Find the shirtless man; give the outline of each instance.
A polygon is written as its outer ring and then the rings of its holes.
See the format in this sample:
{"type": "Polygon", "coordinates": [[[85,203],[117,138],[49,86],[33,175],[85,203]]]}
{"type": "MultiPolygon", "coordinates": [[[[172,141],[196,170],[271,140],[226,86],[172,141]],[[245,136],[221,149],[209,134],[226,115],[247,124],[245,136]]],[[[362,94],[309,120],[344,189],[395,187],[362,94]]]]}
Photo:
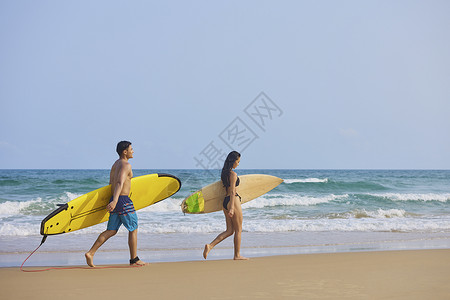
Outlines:
{"type": "Polygon", "coordinates": [[[133,157],[134,152],[130,142],[126,141],[120,141],[117,146],[117,152],[120,157],[114,164],[111,169],[110,176],[110,181],[112,192],[112,196],[109,203],[106,208],[110,213],[107,230],[101,233],[90,250],[85,255],[86,261],[89,266],[94,267],[93,260],[94,255],[99,248],[111,237],[115,235],[122,224],[126,227],[129,232],[128,242],[130,251],[130,265],[146,265],[137,257],[137,234],[138,220],[133,203],[129,197],[131,182],[133,175],[131,166],[128,160],[133,157]]]}

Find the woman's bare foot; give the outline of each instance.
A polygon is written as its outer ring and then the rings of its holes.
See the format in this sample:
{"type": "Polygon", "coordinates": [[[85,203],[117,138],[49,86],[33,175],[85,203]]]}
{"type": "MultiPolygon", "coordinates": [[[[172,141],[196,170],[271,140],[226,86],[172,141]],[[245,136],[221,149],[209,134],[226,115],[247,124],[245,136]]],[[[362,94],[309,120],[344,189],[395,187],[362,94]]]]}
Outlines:
{"type": "Polygon", "coordinates": [[[236,256],[238,257],[234,257],[234,260],[248,260],[250,259],[242,256],[236,256]]]}
{"type": "Polygon", "coordinates": [[[204,259],[207,259],[207,256],[210,251],[212,248],[210,244],[206,244],[204,250],[203,255],[204,259]]]}
{"type": "Polygon", "coordinates": [[[84,254],[86,255],[85,256],[87,264],[91,267],[95,267],[95,265],[93,263],[93,255],[92,255],[88,252],[84,254]]]}

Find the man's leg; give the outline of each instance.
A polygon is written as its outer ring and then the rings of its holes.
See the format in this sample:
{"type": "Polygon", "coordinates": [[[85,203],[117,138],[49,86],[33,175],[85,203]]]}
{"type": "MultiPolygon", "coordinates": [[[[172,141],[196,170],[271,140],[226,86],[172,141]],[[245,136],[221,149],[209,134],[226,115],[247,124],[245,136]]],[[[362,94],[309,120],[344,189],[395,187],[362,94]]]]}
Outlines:
{"type": "Polygon", "coordinates": [[[129,233],[128,242],[130,253],[130,259],[134,259],[137,255],[137,229],[129,233]]]}
{"type": "MultiPolygon", "coordinates": [[[[130,261],[135,259],[137,256],[137,229],[133,230],[135,231],[130,231],[128,241],[130,253],[130,261]]],[[[137,261],[131,264],[134,265],[146,265],[146,263],[145,263],[140,260],[137,261]]]]}
{"type": "Polygon", "coordinates": [[[85,255],[86,261],[89,266],[94,267],[96,266],[93,263],[93,257],[98,249],[111,237],[115,235],[117,232],[117,230],[107,230],[103,232],[102,232],[97,239],[91,248],[85,255]]]}

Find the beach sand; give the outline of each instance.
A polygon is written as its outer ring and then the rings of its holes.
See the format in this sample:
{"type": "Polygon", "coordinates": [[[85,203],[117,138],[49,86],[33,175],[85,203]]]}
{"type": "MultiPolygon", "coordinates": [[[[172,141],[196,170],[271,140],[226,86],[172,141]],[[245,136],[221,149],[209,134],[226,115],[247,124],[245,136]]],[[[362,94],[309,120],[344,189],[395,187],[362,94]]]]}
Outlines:
{"type": "MultiPolygon", "coordinates": [[[[254,258],[248,261],[218,260],[183,262],[155,263],[139,268],[80,269],[58,270],[30,273],[21,272],[19,268],[0,268],[2,299],[105,299],[192,299],[429,299],[450,299],[450,249],[443,250],[415,250],[292,255],[263,257],[254,258]]],[[[34,266],[24,270],[40,269],[34,266]]]]}

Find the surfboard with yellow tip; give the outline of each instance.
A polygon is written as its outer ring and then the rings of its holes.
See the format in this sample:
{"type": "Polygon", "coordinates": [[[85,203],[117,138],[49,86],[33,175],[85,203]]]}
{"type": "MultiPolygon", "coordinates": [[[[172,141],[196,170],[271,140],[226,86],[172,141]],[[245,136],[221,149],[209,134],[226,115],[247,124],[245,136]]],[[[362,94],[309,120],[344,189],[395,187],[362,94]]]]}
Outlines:
{"type": "MultiPolygon", "coordinates": [[[[223,201],[226,195],[226,191],[221,181],[217,181],[195,192],[182,201],[181,208],[183,213],[196,214],[208,213],[222,210],[223,201]]],[[[240,182],[239,186],[236,188],[237,192],[241,197],[241,203],[245,203],[259,197],[273,189],[283,182],[283,179],[274,176],[262,174],[251,174],[239,176],[240,182]]]]}

